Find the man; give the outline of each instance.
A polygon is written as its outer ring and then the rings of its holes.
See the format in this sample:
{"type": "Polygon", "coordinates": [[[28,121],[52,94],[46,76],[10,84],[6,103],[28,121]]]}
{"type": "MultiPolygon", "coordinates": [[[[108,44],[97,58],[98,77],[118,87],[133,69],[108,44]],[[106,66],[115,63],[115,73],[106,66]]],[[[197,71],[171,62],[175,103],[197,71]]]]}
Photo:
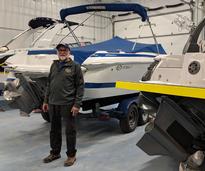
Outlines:
{"type": "Polygon", "coordinates": [[[67,146],[67,153],[68,159],[64,162],[64,166],[69,166],[73,165],[76,160],[76,137],[75,116],[78,114],[83,95],[84,89],[84,82],[82,73],[80,65],[75,63],[70,57],[70,49],[67,44],[58,44],[56,48],[59,60],[55,60],[51,66],[49,75],[48,80],[48,84],[43,105],[43,111],[47,112],[48,110],[51,123],[50,136],[50,146],[51,148],[50,155],[43,159],[43,163],[48,163],[61,157],[60,153],[61,149],[62,140],[61,125],[61,119],[62,117],[65,125],[66,140],[67,146]]]}

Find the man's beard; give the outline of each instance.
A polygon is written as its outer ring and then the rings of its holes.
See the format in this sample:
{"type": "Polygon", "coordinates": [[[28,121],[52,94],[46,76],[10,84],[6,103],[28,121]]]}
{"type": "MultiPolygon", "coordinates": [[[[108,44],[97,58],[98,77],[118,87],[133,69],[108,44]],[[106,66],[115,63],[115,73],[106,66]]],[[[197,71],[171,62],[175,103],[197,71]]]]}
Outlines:
{"type": "Polygon", "coordinates": [[[65,56],[60,56],[59,59],[61,61],[66,61],[67,59],[67,57],[65,56]]]}

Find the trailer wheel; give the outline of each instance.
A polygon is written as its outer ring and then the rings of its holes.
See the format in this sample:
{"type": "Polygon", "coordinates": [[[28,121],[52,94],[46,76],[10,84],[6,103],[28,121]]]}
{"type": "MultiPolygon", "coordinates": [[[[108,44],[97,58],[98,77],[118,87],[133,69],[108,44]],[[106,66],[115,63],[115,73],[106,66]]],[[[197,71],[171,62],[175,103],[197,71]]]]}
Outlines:
{"type": "Polygon", "coordinates": [[[126,117],[120,119],[120,127],[123,133],[129,133],[133,131],[134,131],[138,124],[139,115],[137,106],[134,104],[130,105],[130,106],[128,110],[128,112],[126,116],[126,117]]]}
{"type": "Polygon", "coordinates": [[[48,122],[50,122],[50,120],[49,113],[47,112],[41,112],[41,115],[44,120],[48,122]]]}

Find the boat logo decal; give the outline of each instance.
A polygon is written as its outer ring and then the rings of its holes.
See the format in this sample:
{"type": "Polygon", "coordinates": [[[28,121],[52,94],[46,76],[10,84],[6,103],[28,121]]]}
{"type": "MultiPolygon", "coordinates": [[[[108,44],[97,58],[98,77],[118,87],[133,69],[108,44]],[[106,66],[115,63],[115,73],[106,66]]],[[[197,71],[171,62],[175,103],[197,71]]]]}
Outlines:
{"type": "Polygon", "coordinates": [[[128,65],[122,65],[120,64],[116,66],[116,70],[119,71],[123,69],[128,69],[132,67],[128,65]]]}
{"type": "Polygon", "coordinates": [[[117,65],[116,68],[117,71],[120,71],[122,69],[122,65],[117,65]]]}
{"type": "Polygon", "coordinates": [[[107,8],[104,6],[87,6],[86,9],[89,10],[93,9],[96,10],[103,10],[107,8]]]}

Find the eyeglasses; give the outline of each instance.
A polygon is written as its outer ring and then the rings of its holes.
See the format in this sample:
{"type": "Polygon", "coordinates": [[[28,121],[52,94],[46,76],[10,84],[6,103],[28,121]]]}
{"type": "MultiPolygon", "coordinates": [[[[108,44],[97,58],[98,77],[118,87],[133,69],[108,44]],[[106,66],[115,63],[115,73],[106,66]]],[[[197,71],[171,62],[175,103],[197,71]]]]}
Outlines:
{"type": "Polygon", "coordinates": [[[58,49],[59,52],[64,52],[68,51],[68,49],[58,49]]]}

